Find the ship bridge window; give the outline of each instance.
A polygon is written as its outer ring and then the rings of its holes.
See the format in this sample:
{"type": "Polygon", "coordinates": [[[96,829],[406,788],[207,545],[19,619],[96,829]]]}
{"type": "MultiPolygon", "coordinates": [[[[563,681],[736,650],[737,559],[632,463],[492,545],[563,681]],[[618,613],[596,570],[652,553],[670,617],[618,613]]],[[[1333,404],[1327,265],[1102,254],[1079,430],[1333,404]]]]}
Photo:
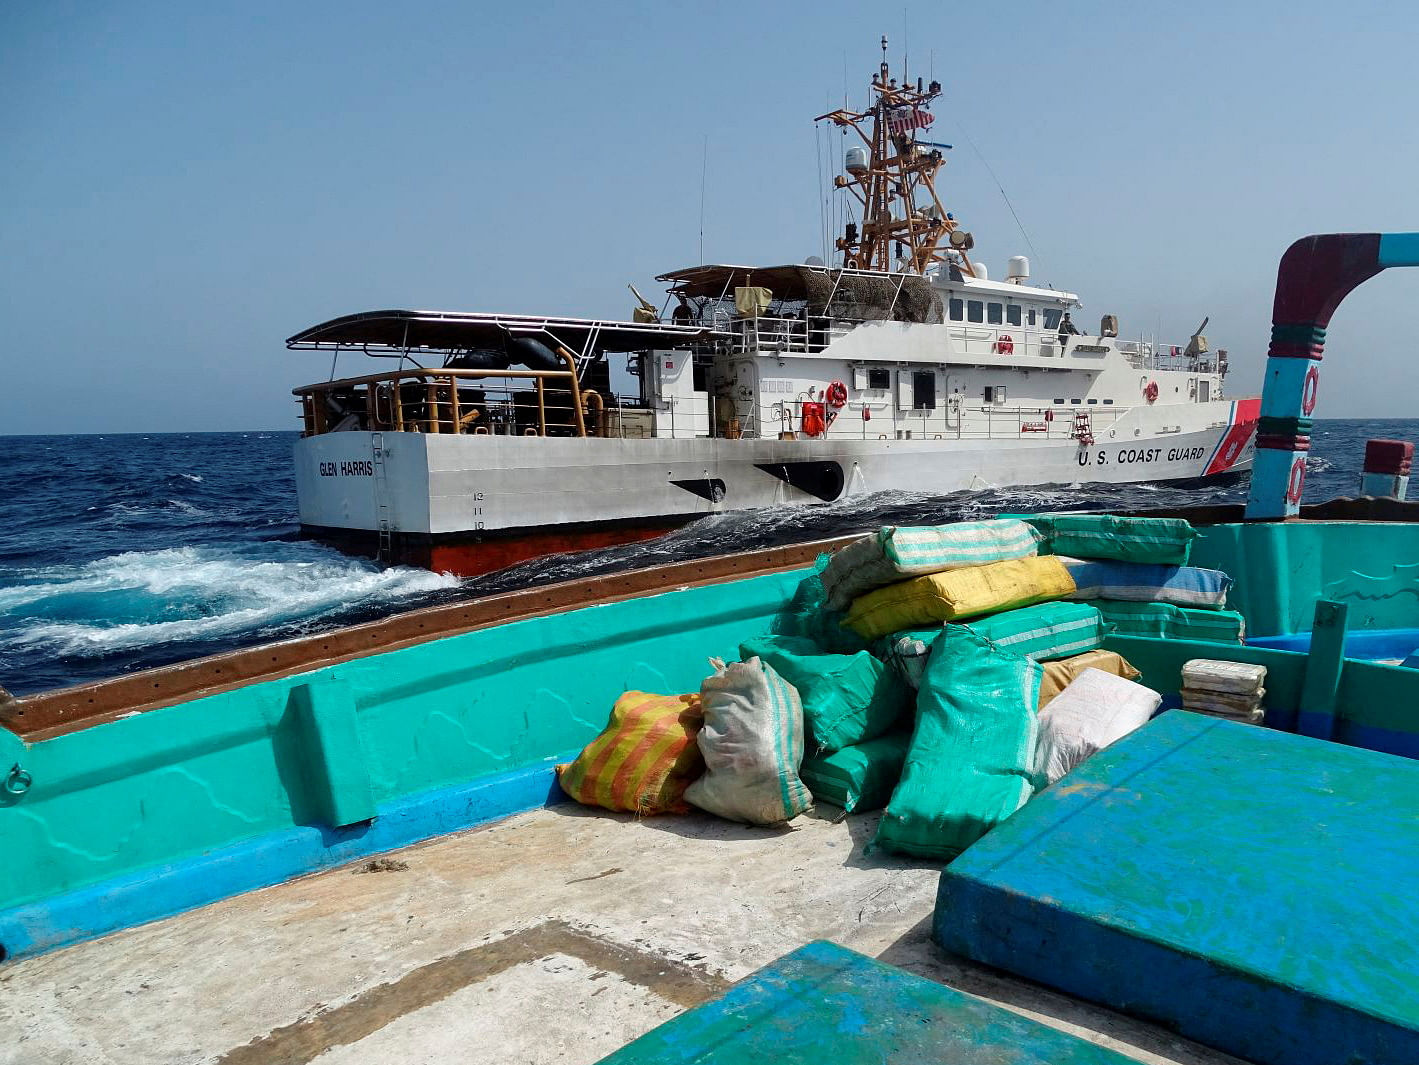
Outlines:
{"type": "Polygon", "coordinates": [[[1006,306],[1006,320],[1008,324],[1019,327],[1022,323],[1022,315],[1020,306],[1011,304],[1006,306]]]}
{"type": "Polygon", "coordinates": [[[1058,309],[1048,308],[1043,311],[1044,321],[1044,325],[1046,329],[1053,330],[1057,328],[1062,316],[1062,312],[1058,309]]]}
{"type": "Polygon", "coordinates": [[[1029,326],[1035,326],[1037,323],[1037,312],[1035,308],[1030,308],[1028,311],[1028,316],[1027,321],[1029,326]]]}
{"type": "Polygon", "coordinates": [[[984,308],[983,301],[975,300],[967,301],[967,321],[975,323],[981,323],[984,319],[984,308]]]}
{"type": "Polygon", "coordinates": [[[1092,405],[1097,405],[1099,401],[1097,398],[1090,398],[1087,400],[1087,404],[1092,405]]]}
{"type": "Polygon", "coordinates": [[[1102,401],[1104,405],[1110,405],[1114,404],[1115,400],[1107,398],[1102,401]]]}
{"type": "Polygon", "coordinates": [[[992,302],[987,305],[987,319],[989,324],[1003,324],[1003,313],[1004,309],[1002,304],[996,302],[992,302]]]}
{"type": "Polygon", "coordinates": [[[886,390],[890,388],[890,370],[883,368],[868,368],[867,373],[867,388],[875,390],[886,390]]]}
{"type": "Polygon", "coordinates": [[[1065,399],[1061,398],[1053,398],[1053,403],[1057,405],[1062,405],[1065,403],[1065,399]]]}
{"type": "Polygon", "coordinates": [[[913,394],[913,410],[930,410],[936,408],[936,376],[934,371],[917,371],[912,374],[913,394]]]}
{"type": "Polygon", "coordinates": [[[949,312],[950,320],[955,321],[960,321],[964,320],[964,301],[960,298],[951,298],[949,301],[949,312]]]}

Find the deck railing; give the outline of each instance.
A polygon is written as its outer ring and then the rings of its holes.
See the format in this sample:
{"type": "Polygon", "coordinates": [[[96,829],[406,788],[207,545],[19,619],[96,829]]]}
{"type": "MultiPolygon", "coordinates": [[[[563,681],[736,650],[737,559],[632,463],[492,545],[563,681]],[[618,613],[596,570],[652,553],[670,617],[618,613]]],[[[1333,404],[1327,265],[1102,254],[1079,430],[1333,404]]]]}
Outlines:
{"type": "Polygon", "coordinates": [[[481,435],[584,436],[597,432],[605,416],[600,394],[582,390],[573,369],[562,371],[517,370],[425,369],[415,367],[303,386],[293,390],[301,405],[306,436],[350,429],[481,435]]]}

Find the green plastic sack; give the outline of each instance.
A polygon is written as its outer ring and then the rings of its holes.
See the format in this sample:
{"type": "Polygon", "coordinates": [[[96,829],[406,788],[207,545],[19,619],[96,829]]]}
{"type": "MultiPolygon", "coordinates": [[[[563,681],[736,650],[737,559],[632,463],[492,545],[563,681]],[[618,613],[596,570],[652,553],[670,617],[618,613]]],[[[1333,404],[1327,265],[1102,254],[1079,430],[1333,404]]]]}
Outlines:
{"type": "Polygon", "coordinates": [[[911,730],[898,729],[875,739],[834,752],[807,756],[800,769],[800,779],[807,785],[815,800],[839,806],[848,812],[874,810],[885,806],[898,783],[911,738],[911,730]]]}
{"type": "Polygon", "coordinates": [[[813,572],[801,581],[787,607],[776,616],[773,628],[777,634],[802,637],[813,641],[822,653],[854,654],[867,648],[868,642],[852,630],[841,625],[846,613],[828,606],[821,574],[828,564],[831,556],[823,554],[816,559],[813,572]]]}
{"type": "Polygon", "coordinates": [[[953,626],[967,628],[1001,648],[1040,661],[1071,656],[1100,647],[1108,630],[1100,610],[1093,605],[1069,602],[1054,602],[1013,610],[953,626]]]}
{"type": "Polygon", "coordinates": [[[1245,622],[1242,615],[1234,611],[1188,608],[1162,603],[1143,603],[1096,599],[1095,604],[1104,619],[1118,635],[1205,641],[1232,644],[1244,642],[1245,622]]]}
{"type": "Polygon", "coordinates": [[[918,698],[916,724],[900,781],[876,832],[875,846],[918,857],[950,860],[1011,814],[1033,795],[1033,765],[1037,736],[1036,709],[1043,669],[1037,662],[996,647],[963,627],[948,626],[936,640],[918,698]]]}
{"type": "Polygon", "coordinates": [[[912,694],[889,667],[864,650],[853,655],[824,654],[814,642],[803,637],[765,636],[751,639],[740,645],[741,661],[757,656],[797,689],[802,703],[809,751],[833,751],[882,736],[912,709],[912,694]]]}
{"type": "Polygon", "coordinates": [[[1086,559],[1109,559],[1132,562],[1187,565],[1192,541],[1198,534],[1186,520],[1175,518],[1122,517],[1096,514],[1034,515],[1025,519],[1045,537],[1050,551],[1054,554],[1086,559]]]}
{"type": "Polygon", "coordinates": [[[873,654],[891,667],[913,693],[919,688],[924,674],[931,647],[941,630],[940,625],[926,629],[906,630],[894,633],[874,641],[871,648],[873,654]]]}

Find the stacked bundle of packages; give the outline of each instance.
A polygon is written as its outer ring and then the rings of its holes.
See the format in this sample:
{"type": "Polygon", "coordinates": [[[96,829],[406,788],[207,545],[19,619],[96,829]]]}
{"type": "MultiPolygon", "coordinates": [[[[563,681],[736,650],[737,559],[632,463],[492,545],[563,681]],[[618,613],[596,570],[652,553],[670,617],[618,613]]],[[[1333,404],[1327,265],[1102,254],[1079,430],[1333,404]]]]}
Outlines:
{"type": "MultiPolygon", "coordinates": [[[[892,796],[875,841],[879,846],[917,856],[949,859],[1033,795],[1039,709],[1046,661],[1097,653],[1106,629],[1094,606],[1060,601],[1076,592],[1076,584],[1060,558],[1040,554],[1040,533],[1016,518],[939,527],[883,530],[840,551],[822,573],[826,607],[842,611],[840,623],[866,642],[916,694],[914,727],[906,744],[898,731],[883,738],[882,772],[872,779],[874,800],[892,796]]],[[[1133,672],[1117,655],[1096,660],[1102,668],[1133,672]]],[[[1069,681],[1061,676],[1051,686],[1056,695],[1069,681]]]]}
{"type": "Polygon", "coordinates": [[[782,635],[745,642],[740,654],[759,654],[802,692],[810,748],[800,772],[816,798],[851,811],[881,807],[897,786],[913,735],[915,694],[944,621],[1066,595],[1073,584],[1057,560],[1037,558],[1040,535],[1023,520],[999,520],[917,528],[886,527],[844,548],[801,585],[784,625],[798,640],[782,635]],[[877,657],[857,653],[826,656],[824,651],[852,652],[870,644],[877,657]],[[857,710],[848,714],[840,704],[845,697],[857,710]]]}
{"type": "Polygon", "coordinates": [[[1265,666],[1220,660],[1194,659],[1184,664],[1182,671],[1181,701],[1184,709],[1251,724],[1260,724],[1264,721],[1265,666]]]}
{"type": "Polygon", "coordinates": [[[1048,549],[1061,557],[1077,588],[1070,598],[1094,603],[1106,624],[1117,634],[1240,643],[1245,632],[1241,615],[1224,609],[1231,579],[1223,572],[1187,565],[1195,530],[1183,519],[1117,517],[1106,515],[1053,515],[1028,518],[1045,539],[1048,549]]]}

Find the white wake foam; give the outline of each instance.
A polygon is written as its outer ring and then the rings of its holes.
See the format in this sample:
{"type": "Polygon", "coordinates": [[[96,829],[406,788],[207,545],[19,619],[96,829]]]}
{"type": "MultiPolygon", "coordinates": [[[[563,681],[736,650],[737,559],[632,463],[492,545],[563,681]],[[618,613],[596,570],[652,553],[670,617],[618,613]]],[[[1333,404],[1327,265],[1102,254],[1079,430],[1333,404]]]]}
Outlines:
{"type": "Polygon", "coordinates": [[[262,544],[250,549],[192,547],[113,555],[79,567],[52,567],[23,573],[19,583],[0,589],[0,609],[12,619],[0,634],[0,645],[42,647],[58,655],[99,655],[174,641],[207,640],[245,633],[287,629],[338,610],[389,603],[418,594],[459,586],[457,577],[404,567],[382,569],[370,562],[346,557],[316,544],[262,544]]]}

